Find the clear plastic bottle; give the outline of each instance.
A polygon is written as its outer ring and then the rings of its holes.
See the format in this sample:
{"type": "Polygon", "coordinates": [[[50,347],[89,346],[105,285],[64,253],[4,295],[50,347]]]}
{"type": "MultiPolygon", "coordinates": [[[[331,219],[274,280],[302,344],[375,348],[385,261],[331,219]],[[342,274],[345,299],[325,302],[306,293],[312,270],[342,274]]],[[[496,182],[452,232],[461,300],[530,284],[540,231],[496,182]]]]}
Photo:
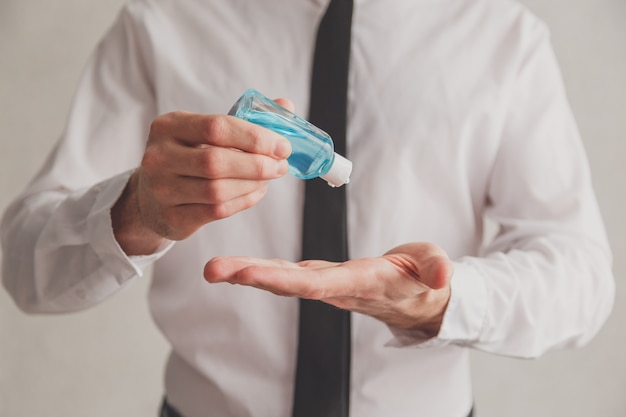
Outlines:
{"type": "Polygon", "coordinates": [[[298,178],[307,179],[319,177],[327,181],[330,186],[339,187],[349,182],[349,178],[352,168],[352,164],[349,160],[334,152],[334,147],[331,137],[325,132],[266,97],[254,89],[249,89],[238,99],[229,112],[229,114],[272,130],[286,137],[292,145],[292,154],[288,157],[289,171],[298,178]]]}

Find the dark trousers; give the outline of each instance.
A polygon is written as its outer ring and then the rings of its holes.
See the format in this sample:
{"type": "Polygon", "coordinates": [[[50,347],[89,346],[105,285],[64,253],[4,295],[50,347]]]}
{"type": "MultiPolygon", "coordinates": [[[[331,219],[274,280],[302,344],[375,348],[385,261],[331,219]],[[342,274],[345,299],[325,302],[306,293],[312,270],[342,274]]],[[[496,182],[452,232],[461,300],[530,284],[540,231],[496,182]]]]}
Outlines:
{"type": "MultiPolygon", "coordinates": [[[[162,405],[159,417],[183,417],[181,414],[174,409],[168,404],[166,399],[164,399],[162,405]]],[[[474,416],[473,411],[473,407],[472,409],[468,415],[468,417],[472,417],[474,416]]]]}

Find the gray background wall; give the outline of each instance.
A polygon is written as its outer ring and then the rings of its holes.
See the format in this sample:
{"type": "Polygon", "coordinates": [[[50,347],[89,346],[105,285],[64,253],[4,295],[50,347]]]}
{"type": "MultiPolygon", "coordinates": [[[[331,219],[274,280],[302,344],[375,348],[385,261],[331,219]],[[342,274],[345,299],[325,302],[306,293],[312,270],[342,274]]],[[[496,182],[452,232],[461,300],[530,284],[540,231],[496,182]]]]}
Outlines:
{"type": "MultiPolygon", "coordinates": [[[[473,360],[478,417],[587,417],[591,416],[622,417],[626,415],[626,360],[622,352],[626,343],[625,328],[626,221],[623,213],[626,202],[626,137],[626,0],[523,0],[531,9],[548,23],[552,30],[554,44],[593,169],[595,185],[614,251],[618,293],[613,315],[598,337],[588,346],[580,350],[551,353],[538,360],[526,361],[474,353],[473,360]]],[[[162,390],[161,375],[167,346],[150,319],[145,300],[148,280],[136,283],[115,298],[86,312],[70,315],[38,317],[26,316],[18,311],[4,292],[0,290],[0,417],[64,416],[68,417],[155,416],[162,390]]],[[[1,0],[0,5],[0,212],[37,170],[62,129],[77,79],[88,55],[121,6],[122,0],[93,1],[69,0],[1,0]]]]}

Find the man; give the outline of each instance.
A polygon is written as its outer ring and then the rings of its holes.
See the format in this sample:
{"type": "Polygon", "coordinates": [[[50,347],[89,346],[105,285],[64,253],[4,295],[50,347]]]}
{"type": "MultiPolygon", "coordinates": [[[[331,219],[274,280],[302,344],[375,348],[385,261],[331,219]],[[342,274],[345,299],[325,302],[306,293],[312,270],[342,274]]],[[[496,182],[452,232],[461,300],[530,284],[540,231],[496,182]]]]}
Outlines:
{"type": "Polygon", "coordinates": [[[300,264],[304,182],[286,174],[290,145],[280,135],[223,114],[245,89],[251,86],[269,95],[290,97],[300,115],[308,113],[313,41],[327,2],[312,0],[170,2],[131,0],[96,51],[81,81],[65,134],[36,179],[6,212],[2,224],[4,284],[22,309],[37,313],[79,310],[103,301],[155,264],[150,300],[155,320],[173,346],[166,370],[166,393],[170,406],[182,415],[287,416],[291,412],[297,345],[298,297],[319,299],[353,312],[350,411],[352,416],[466,416],[472,407],[468,348],[521,357],[535,357],[549,350],[582,345],[593,337],[610,312],[613,294],[610,253],[591,186],[587,164],[544,26],[516,3],[492,0],[451,0],[355,1],[348,95],[348,153],[355,166],[347,189],[349,262],[338,264],[317,260],[300,264]],[[482,248],[483,217],[491,218],[500,228],[494,240],[482,248]]]}

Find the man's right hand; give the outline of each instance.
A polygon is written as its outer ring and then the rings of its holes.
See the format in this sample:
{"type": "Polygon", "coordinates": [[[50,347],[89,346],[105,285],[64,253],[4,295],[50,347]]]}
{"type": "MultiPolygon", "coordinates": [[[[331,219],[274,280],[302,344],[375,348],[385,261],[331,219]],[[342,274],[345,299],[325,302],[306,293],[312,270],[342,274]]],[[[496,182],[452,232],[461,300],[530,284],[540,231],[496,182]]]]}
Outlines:
{"type": "MultiPolygon", "coordinates": [[[[124,251],[129,255],[151,254],[165,239],[176,240],[185,239],[206,223],[225,218],[255,205],[267,193],[268,181],[282,176],[287,172],[288,166],[286,159],[291,154],[291,146],[288,140],[272,131],[231,116],[194,114],[185,112],[174,112],[160,116],[153,121],[141,166],[132,175],[122,195],[111,211],[115,236],[124,251]]],[[[286,99],[279,103],[291,107],[286,99]]]]}

